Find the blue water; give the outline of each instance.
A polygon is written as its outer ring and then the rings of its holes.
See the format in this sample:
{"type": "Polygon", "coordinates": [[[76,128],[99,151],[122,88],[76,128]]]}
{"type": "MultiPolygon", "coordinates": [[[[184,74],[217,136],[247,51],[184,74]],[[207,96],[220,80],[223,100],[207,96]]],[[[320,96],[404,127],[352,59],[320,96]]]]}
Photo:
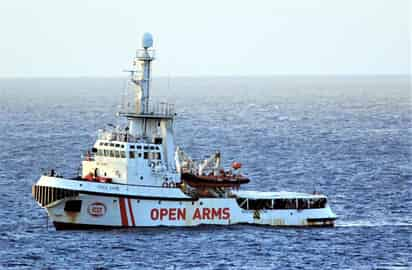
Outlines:
{"type": "Polygon", "coordinates": [[[187,78],[157,79],[153,80],[153,94],[175,101],[178,115],[175,125],[178,144],[195,158],[201,158],[220,148],[228,165],[233,159],[244,163],[244,170],[253,180],[245,189],[301,191],[305,192],[320,191],[328,195],[333,209],[340,218],[335,229],[284,229],[248,226],[144,229],[101,231],[55,231],[51,224],[47,227],[46,212],[37,206],[31,196],[31,186],[38,178],[42,169],[54,167],[67,176],[77,174],[81,152],[92,145],[98,129],[118,122],[115,116],[125,85],[123,79],[0,79],[0,267],[14,269],[128,269],[132,268],[183,269],[412,269],[412,221],[412,114],[410,82],[408,77],[233,77],[229,78],[187,78]]]}

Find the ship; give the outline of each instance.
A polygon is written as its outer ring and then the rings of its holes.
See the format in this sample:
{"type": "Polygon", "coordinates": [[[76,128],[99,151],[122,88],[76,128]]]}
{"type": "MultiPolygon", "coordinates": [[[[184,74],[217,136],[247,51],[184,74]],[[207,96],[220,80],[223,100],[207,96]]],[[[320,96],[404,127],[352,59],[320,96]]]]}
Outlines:
{"type": "Polygon", "coordinates": [[[281,191],[260,191],[244,190],[243,186],[251,181],[242,171],[242,163],[234,161],[229,168],[223,168],[220,151],[213,153],[208,159],[194,160],[175,143],[174,122],[177,115],[173,104],[162,102],[155,102],[151,97],[151,82],[152,63],[155,58],[152,34],[144,33],[142,40],[142,48],[137,49],[128,80],[133,90],[134,95],[131,108],[117,112],[117,116],[125,121],[125,127],[113,127],[99,131],[95,143],[82,157],[80,173],[72,177],[65,177],[55,169],[44,172],[32,187],[32,194],[37,203],[44,209],[57,230],[148,227],[189,227],[203,225],[225,225],[244,224],[263,225],[279,227],[333,227],[337,217],[331,210],[327,196],[319,193],[304,193],[281,191]]]}

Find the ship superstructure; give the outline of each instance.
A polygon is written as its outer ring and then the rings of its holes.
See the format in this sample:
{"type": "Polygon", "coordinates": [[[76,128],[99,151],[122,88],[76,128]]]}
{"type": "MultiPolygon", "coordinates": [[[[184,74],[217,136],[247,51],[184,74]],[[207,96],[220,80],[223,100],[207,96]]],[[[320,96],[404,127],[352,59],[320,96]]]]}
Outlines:
{"type": "Polygon", "coordinates": [[[70,229],[98,227],[193,226],[204,224],[216,224],[225,225],[243,223],[282,226],[333,226],[336,216],[331,210],[325,195],[287,192],[263,192],[239,190],[242,185],[250,181],[241,171],[241,163],[233,162],[231,168],[226,169],[221,166],[221,154],[216,152],[207,159],[198,161],[192,159],[181,149],[175,145],[173,122],[176,115],[174,105],[163,102],[158,104],[150,99],[151,65],[154,58],[153,37],[147,32],[143,37],[142,48],[137,51],[130,74],[130,82],[133,86],[135,93],[132,110],[118,112],[118,116],[127,119],[127,125],[107,131],[100,131],[97,140],[91,149],[87,151],[82,162],[81,174],[77,177],[67,178],[60,176],[53,170],[42,176],[33,187],[33,196],[40,205],[45,208],[57,229],[70,229]]]}

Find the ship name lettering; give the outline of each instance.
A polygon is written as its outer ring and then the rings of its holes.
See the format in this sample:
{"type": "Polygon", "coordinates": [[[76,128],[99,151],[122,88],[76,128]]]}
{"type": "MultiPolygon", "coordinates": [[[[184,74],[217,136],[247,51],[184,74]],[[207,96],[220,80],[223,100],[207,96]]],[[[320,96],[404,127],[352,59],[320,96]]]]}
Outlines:
{"type": "Polygon", "coordinates": [[[153,209],[152,209],[150,214],[152,220],[162,220],[166,219],[171,220],[186,220],[186,209],[184,208],[168,208],[170,209],[165,208],[161,208],[159,209],[155,208],[153,209]]]}
{"type": "MultiPolygon", "coordinates": [[[[191,219],[196,220],[214,220],[212,219],[226,220],[230,219],[230,208],[196,208],[191,219]]],[[[172,221],[179,220],[186,220],[186,208],[152,208],[150,214],[151,220],[168,220],[172,221]]]]}
{"type": "Polygon", "coordinates": [[[226,220],[230,219],[230,208],[196,208],[194,213],[193,216],[193,220],[206,220],[221,219],[226,220]]]}

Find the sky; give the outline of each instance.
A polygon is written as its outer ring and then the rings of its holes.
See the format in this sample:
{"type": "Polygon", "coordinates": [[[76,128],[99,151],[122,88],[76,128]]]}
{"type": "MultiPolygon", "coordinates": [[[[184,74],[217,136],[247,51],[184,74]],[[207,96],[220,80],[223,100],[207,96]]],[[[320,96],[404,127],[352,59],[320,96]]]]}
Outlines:
{"type": "Polygon", "coordinates": [[[136,49],[140,47],[143,32],[153,33],[157,58],[153,72],[156,76],[207,76],[300,75],[411,74],[411,43],[412,3],[408,0],[259,0],[252,1],[232,0],[185,1],[131,0],[108,1],[76,0],[67,1],[52,0],[0,0],[0,77],[85,77],[102,76],[115,77],[124,76],[122,70],[129,68],[136,49]]]}

